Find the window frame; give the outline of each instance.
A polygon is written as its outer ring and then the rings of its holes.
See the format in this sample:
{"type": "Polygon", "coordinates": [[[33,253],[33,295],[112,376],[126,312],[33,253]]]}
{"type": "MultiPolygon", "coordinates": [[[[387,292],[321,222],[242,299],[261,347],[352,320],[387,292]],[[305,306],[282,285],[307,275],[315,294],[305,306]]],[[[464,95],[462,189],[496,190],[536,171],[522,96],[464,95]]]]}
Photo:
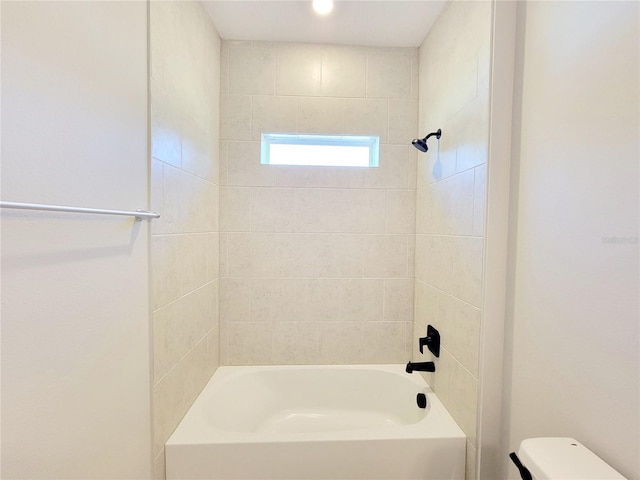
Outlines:
{"type": "Polygon", "coordinates": [[[379,136],[330,134],[298,134],[276,133],[261,133],[261,140],[260,162],[264,165],[283,166],[312,166],[327,167],[350,168],[375,168],[379,166],[379,136]],[[271,163],[270,152],[272,144],[281,145],[301,145],[316,146],[367,147],[369,150],[369,160],[367,165],[346,165],[300,164],[293,163],[289,164],[279,163],[271,163]]]}

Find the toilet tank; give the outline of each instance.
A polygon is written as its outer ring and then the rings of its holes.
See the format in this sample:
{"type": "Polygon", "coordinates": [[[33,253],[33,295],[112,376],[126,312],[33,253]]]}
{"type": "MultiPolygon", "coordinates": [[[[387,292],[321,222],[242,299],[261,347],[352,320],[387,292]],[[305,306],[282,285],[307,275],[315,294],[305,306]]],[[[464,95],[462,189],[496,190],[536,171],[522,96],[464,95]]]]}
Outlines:
{"type": "Polygon", "coordinates": [[[535,480],[625,480],[625,478],[591,451],[573,438],[560,437],[529,438],[521,442],[518,454],[519,459],[529,471],[535,480]]]}

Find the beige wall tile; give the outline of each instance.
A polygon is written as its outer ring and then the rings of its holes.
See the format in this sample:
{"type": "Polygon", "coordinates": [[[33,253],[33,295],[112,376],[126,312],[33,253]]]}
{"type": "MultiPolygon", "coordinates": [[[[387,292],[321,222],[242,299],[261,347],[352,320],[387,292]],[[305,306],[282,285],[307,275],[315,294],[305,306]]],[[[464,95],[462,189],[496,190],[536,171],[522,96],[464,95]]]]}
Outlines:
{"type": "Polygon", "coordinates": [[[415,278],[420,281],[426,283],[427,279],[427,273],[426,264],[428,252],[428,240],[427,235],[416,234],[415,239],[415,250],[414,254],[415,262],[415,278]]]}
{"type": "Polygon", "coordinates": [[[417,184],[418,188],[437,182],[456,173],[456,145],[455,141],[456,129],[448,123],[438,124],[431,123],[428,127],[420,127],[418,136],[421,138],[441,127],[442,133],[440,141],[431,136],[428,144],[429,148],[428,152],[424,153],[417,151],[417,184]]]}
{"type": "Polygon", "coordinates": [[[452,64],[449,70],[449,81],[445,95],[446,102],[442,102],[442,112],[443,118],[449,118],[466,106],[475,98],[478,92],[477,87],[478,72],[477,55],[474,54],[468,58],[452,64]]]}
{"type": "Polygon", "coordinates": [[[332,279],[303,279],[271,278],[267,279],[257,278],[234,278],[223,280],[221,311],[221,315],[229,322],[297,322],[334,321],[338,320],[340,281],[332,279]]]}
{"type": "Polygon", "coordinates": [[[326,364],[400,363],[408,359],[408,352],[406,342],[406,335],[407,325],[403,322],[342,322],[325,322],[319,324],[319,363],[326,364]]]}
{"type": "Polygon", "coordinates": [[[388,104],[387,100],[381,99],[354,99],[348,98],[344,100],[344,134],[372,135],[380,136],[380,143],[387,143],[388,135],[388,104]]]}
{"type": "Polygon", "coordinates": [[[420,152],[416,149],[412,147],[407,146],[408,150],[408,158],[409,172],[408,179],[409,181],[408,188],[415,190],[417,187],[417,178],[418,154],[423,152],[420,152]]]}
{"type": "Polygon", "coordinates": [[[188,353],[215,325],[217,305],[213,282],[200,288],[157,310],[153,314],[154,354],[154,383],[156,383],[188,353]]]}
{"type": "MultiPolygon", "coordinates": [[[[218,137],[212,137],[211,140],[212,146],[211,153],[214,164],[212,168],[209,176],[207,180],[217,185],[221,185],[220,174],[221,165],[220,154],[221,149],[220,145],[220,141],[218,137]]],[[[215,130],[219,133],[219,128],[215,130]]]]}
{"type": "Polygon", "coordinates": [[[299,189],[296,193],[296,231],[301,232],[380,233],[384,232],[384,218],[381,214],[384,210],[384,191],[365,190],[299,189]]]}
{"type": "Polygon", "coordinates": [[[322,60],[322,48],[318,46],[306,45],[282,45],[277,49],[276,66],[276,95],[305,95],[314,96],[321,94],[322,60]]]}
{"type": "Polygon", "coordinates": [[[230,276],[259,277],[309,277],[313,278],[318,276],[318,242],[316,237],[312,235],[254,233],[252,234],[235,233],[228,235],[228,267],[230,276]]]}
{"type": "Polygon", "coordinates": [[[222,278],[220,281],[220,317],[223,323],[243,322],[247,322],[251,321],[251,296],[253,287],[253,283],[252,279],[246,278],[222,278]]]}
{"type": "Polygon", "coordinates": [[[470,374],[477,378],[478,374],[479,351],[480,335],[481,313],[480,309],[467,304],[453,297],[449,297],[447,300],[451,305],[447,310],[450,316],[448,324],[445,328],[449,339],[447,347],[452,354],[456,357],[463,367],[468,370],[470,374]]]}
{"type": "Polygon", "coordinates": [[[151,84],[151,156],[166,163],[176,166],[180,166],[182,161],[181,154],[181,147],[182,115],[179,109],[175,103],[170,97],[157,83],[152,81],[151,84]]]}
{"type": "Polygon", "coordinates": [[[280,322],[273,325],[273,362],[277,364],[318,364],[319,356],[319,327],[317,323],[303,322],[280,322]]]}
{"type": "Polygon", "coordinates": [[[339,98],[307,97],[300,97],[298,107],[299,122],[298,126],[299,132],[304,133],[331,134],[340,134],[344,131],[343,120],[343,100],[339,98]]]}
{"type": "MultiPolygon", "coordinates": [[[[454,415],[453,410],[454,394],[452,390],[453,378],[457,363],[454,357],[452,357],[446,349],[441,349],[440,357],[436,358],[430,354],[426,355],[428,361],[434,361],[436,369],[432,377],[431,384],[434,390],[449,412],[454,415]]],[[[422,332],[422,336],[427,332],[422,332]]]]}
{"type": "Polygon", "coordinates": [[[214,354],[217,354],[217,335],[214,337],[210,335],[200,341],[162,380],[155,384],[153,394],[155,436],[154,443],[154,454],[159,454],[163,448],[166,441],[215,370],[214,354]]]}
{"type": "Polygon", "coordinates": [[[296,299],[289,299],[295,302],[296,306],[295,320],[302,322],[333,321],[339,320],[340,280],[336,279],[296,279],[295,282],[299,286],[296,299]]]}
{"type": "Polygon", "coordinates": [[[479,346],[479,340],[481,316],[481,310],[464,302],[457,298],[422,282],[416,282],[416,322],[425,330],[426,325],[432,325],[440,332],[443,347],[474,376],[478,376],[479,346]]]}
{"type": "Polygon", "coordinates": [[[353,48],[337,47],[325,47],[322,56],[322,61],[321,92],[323,96],[334,97],[365,97],[366,85],[366,53],[362,50],[353,48]]]}
{"type": "Polygon", "coordinates": [[[262,165],[260,162],[260,142],[228,142],[227,180],[226,184],[232,186],[272,186],[274,182],[274,167],[269,165],[262,165]]]}
{"type": "Polygon", "coordinates": [[[229,56],[229,93],[236,94],[267,95],[273,95],[275,90],[275,52],[270,48],[264,48],[244,46],[228,46],[229,56]]]}
{"type": "Polygon", "coordinates": [[[258,232],[294,232],[295,228],[296,194],[294,189],[270,188],[253,188],[251,191],[251,231],[258,232]]]}
{"type": "Polygon", "coordinates": [[[219,235],[219,267],[220,277],[228,277],[228,247],[227,234],[221,232],[219,235]]]}
{"type": "Polygon", "coordinates": [[[416,219],[416,195],[415,190],[386,190],[385,219],[385,232],[388,234],[411,234],[415,233],[416,219]]]}
{"type": "Polygon", "coordinates": [[[273,327],[271,323],[260,322],[254,323],[250,322],[246,323],[230,323],[228,326],[228,362],[233,365],[264,365],[273,363],[272,347],[273,327]]]}
{"type": "Polygon", "coordinates": [[[251,127],[252,113],[251,96],[247,95],[238,95],[222,94],[220,102],[220,138],[227,140],[251,140],[251,127]]]}
{"type": "Polygon", "coordinates": [[[207,274],[207,281],[218,281],[220,277],[220,233],[216,231],[216,232],[206,234],[206,252],[207,274]]]}
{"type": "Polygon", "coordinates": [[[181,12],[181,24],[186,28],[181,29],[179,59],[174,59],[178,68],[173,68],[169,70],[176,79],[178,86],[177,96],[181,103],[202,126],[207,126],[211,106],[209,100],[213,92],[215,78],[207,77],[207,73],[211,74],[212,68],[207,68],[206,55],[210,50],[212,36],[210,35],[211,25],[201,4],[194,2],[180,2],[181,12]],[[201,52],[195,56],[194,52],[201,52]],[[211,79],[211,84],[207,81],[211,79]]]}
{"type": "Polygon", "coordinates": [[[197,122],[188,117],[183,120],[181,129],[182,131],[182,144],[181,142],[182,162],[181,167],[185,170],[193,174],[210,182],[214,182],[216,176],[215,169],[218,162],[213,158],[214,154],[217,158],[217,151],[214,150],[214,142],[210,133],[197,122]]]}
{"type": "Polygon", "coordinates": [[[362,245],[364,241],[364,235],[355,235],[334,234],[330,235],[318,235],[318,250],[319,272],[320,277],[340,278],[361,277],[363,273],[363,255],[362,245]]]}
{"type": "Polygon", "coordinates": [[[251,283],[252,287],[251,294],[251,321],[276,322],[291,321],[295,319],[296,308],[295,301],[290,300],[295,297],[299,290],[299,286],[294,279],[282,278],[254,278],[251,283]]]}
{"type": "MultiPolygon", "coordinates": [[[[229,277],[220,282],[220,324],[222,361],[228,364],[263,363],[328,363],[396,362],[407,360],[413,320],[413,293],[416,155],[401,135],[416,128],[416,103],[397,99],[410,99],[417,72],[416,49],[367,49],[333,46],[295,45],[223,42],[221,57],[221,88],[225,89],[225,49],[230,49],[229,60],[239,75],[244,68],[239,56],[233,64],[234,49],[261,62],[260,52],[247,52],[252,49],[275,51],[275,97],[247,86],[248,79],[235,81],[231,73],[229,91],[246,93],[252,103],[252,142],[227,140],[246,140],[246,120],[237,120],[220,144],[220,182],[227,187],[243,187],[250,191],[250,232],[223,233],[220,237],[220,271],[229,277]],[[261,131],[279,131],[379,135],[382,144],[380,166],[375,169],[318,167],[260,166],[259,141],[261,131]],[[402,81],[394,72],[381,72],[387,77],[376,79],[371,69],[367,78],[367,54],[385,56],[401,62],[407,73],[402,81]],[[364,99],[368,79],[377,91],[395,89],[388,97],[364,99]],[[254,325],[267,330],[260,347],[250,331],[254,325]],[[306,351],[299,346],[316,340],[317,350],[306,351]],[[361,334],[376,348],[362,348],[361,334]],[[385,278],[394,280],[385,288],[385,278]],[[389,140],[402,143],[388,146],[389,140]]],[[[247,227],[244,205],[239,214],[223,213],[221,219],[223,230],[236,221],[247,227]]],[[[220,191],[221,208],[225,209],[227,190],[220,191]]]]}
{"type": "Polygon", "coordinates": [[[194,234],[192,235],[161,235],[153,236],[151,241],[152,281],[153,307],[158,308],[195,289],[199,286],[207,283],[207,264],[201,260],[206,257],[206,234],[194,234]]]}
{"type": "Polygon", "coordinates": [[[470,102],[466,104],[464,110],[459,113],[460,118],[457,139],[456,166],[456,170],[460,172],[476,166],[486,163],[488,152],[487,138],[488,134],[488,93],[487,91],[470,102]]]}
{"type": "Polygon", "coordinates": [[[467,478],[475,478],[475,456],[477,409],[477,370],[479,346],[481,277],[482,271],[484,208],[484,170],[470,170],[486,163],[487,127],[486,93],[489,80],[490,2],[449,2],[419,50],[419,137],[441,127],[442,135],[440,142],[430,142],[428,154],[418,154],[416,203],[415,302],[414,339],[423,336],[426,325],[431,324],[440,330],[443,340],[440,359],[436,359],[436,372],[429,377],[440,399],[468,436],[467,464],[467,478]],[[455,174],[464,171],[464,176],[455,174]]]}
{"type": "Polygon", "coordinates": [[[368,235],[363,238],[361,247],[363,259],[363,277],[391,278],[407,277],[408,236],[404,235],[368,235]]]}
{"type": "Polygon", "coordinates": [[[274,276],[293,277],[309,277],[314,278],[318,276],[319,267],[318,262],[318,239],[315,235],[297,234],[280,234],[276,236],[276,248],[272,253],[275,261],[274,276]]]}
{"type": "Polygon", "coordinates": [[[366,347],[362,352],[360,363],[401,363],[407,361],[409,357],[409,351],[406,340],[406,329],[408,324],[405,322],[367,322],[362,325],[362,335],[359,341],[363,342],[366,347]]]}
{"type": "Polygon", "coordinates": [[[157,228],[157,233],[187,233],[208,232],[217,229],[217,218],[218,192],[216,186],[183,170],[166,165],[163,170],[162,186],[163,194],[163,204],[160,210],[162,220],[157,228]]]}
{"type": "Polygon", "coordinates": [[[223,173],[226,180],[226,143],[219,145],[220,115],[221,103],[235,115],[228,117],[223,129],[226,135],[242,135],[242,127],[250,128],[250,98],[233,97],[221,102],[219,92],[222,77],[228,71],[225,58],[225,67],[221,69],[220,40],[201,4],[197,2],[152,2],[150,6],[151,68],[153,77],[151,91],[152,124],[151,133],[152,154],[165,164],[152,160],[151,193],[152,205],[163,215],[152,227],[151,250],[151,274],[153,315],[154,369],[153,407],[155,468],[158,478],[164,478],[164,458],[163,445],[219,363],[219,238],[219,191],[221,154],[225,161],[223,173]],[[243,99],[249,108],[241,109],[243,99]]]}
{"type": "Polygon", "coordinates": [[[395,144],[409,145],[413,139],[417,137],[418,113],[418,102],[414,99],[409,100],[389,100],[389,132],[388,143],[395,144]]]}
{"type": "Polygon", "coordinates": [[[320,363],[329,365],[334,364],[349,364],[362,363],[365,352],[371,346],[365,345],[362,339],[362,333],[364,329],[362,322],[356,321],[340,321],[338,322],[327,322],[319,324],[319,353],[320,363]]]}
{"type": "Polygon", "coordinates": [[[228,147],[229,141],[225,140],[219,140],[219,185],[228,185],[228,147]]]}
{"type": "Polygon", "coordinates": [[[472,235],[473,231],[474,189],[474,171],[468,171],[417,190],[417,201],[416,232],[423,233],[462,235],[472,235]]]}
{"type": "Polygon", "coordinates": [[[449,404],[451,405],[450,412],[467,437],[469,441],[472,445],[476,445],[477,394],[478,386],[478,382],[460,363],[456,362],[450,380],[450,395],[449,404]]]}
{"type": "Polygon", "coordinates": [[[222,42],[220,53],[220,94],[229,94],[229,58],[230,52],[229,47],[226,42],[222,42]]]}
{"type": "Polygon", "coordinates": [[[408,146],[402,145],[380,145],[379,167],[367,169],[363,171],[363,183],[365,188],[376,188],[407,189],[409,186],[409,181],[410,171],[413,167],[410,158],[411,153],[408,146]]]}
{"type": "Polygon", "coordinates": [[[226,232],[232,232],[249,231],[251,224],[251,189],[244,187],[222,187],[220,190],[220,230],[226,232]]]}
{"type": "Polygon", "coordinates": [[[410,235],[407,239],[407,247],[408,253],[407,257],[408,265],[408,276],[411,278],[415,278],[415,255],[416,235],[410,235]]]}
{"type": "Polygon", "coordinates": [[[417,100],[418,100],[419,96],[419,53],[415,51],[415,54],[411,56],[411,76],[412,74],[411,83],[411,98],[417,100]]]}
{"type": "Polygon", "coordinates": [[[367,96],[379,98],[392,98],[394,99],[411,97],[411,83],[412,79],[411,70],[411,56],[406,54],[386,53],[380,53],[377,52],[368,54],[367,77],[367,96]]]}
{"type": "Polygon", "coordinates": [[[283,96],[252,96],[253,105],[252,109],[252,139],[260,141],[262,133],[296,133],[298,129],[298,99],[295,97],[283,96]]]}
{"type": "Polygon", "coordinates": [[[436,287],[461,299],[466,302],[479,307],[481,302],[481,288],[483,244],[483,239],[475,237],[457,237],[417,235],[416,240],[416,278],[436,287]]]}
{"type": "Polygon", "coordinates": [[[295,166],[278,166],[274,171],[274,184],[278,186],[297,187],[302,188],[306,187],[325,188],[362,188],[364,175],[366,169],[355,167],[317,167],[295,166]]]}
{"type": "Polygon", "coordinates": [[[415,322],[420,328],[420,332],[425,332],[428,324],[435,325],[438,320],[438,311],[439,304],[437,295],[438,291],[421,280],[416,279],[415,284],[415,310],[414,314],[415,322]]]}
{"type": "Polygon", "coordinates": [[[413,313],[414,296],[414,279],[408,278],[400,279],[384,279],[384,294],[383,321],[389,321],[413,322],[413,313]]]}
{"type": "Polygon", "coordinates": [[[383,280],[377,279],[346,279],[341,281],[340,302],[340,320],[344,322],[359,321],[365,321],[370,322],[381,321],[383,317],[383,280]]]}
{"type": "Polygon", "coordinates": [[[228,345],[229,345],[228,338],[228,332],[229,322],[221,320],[219,326],[219,365],[232,365],[229,358],[228,345]]]}

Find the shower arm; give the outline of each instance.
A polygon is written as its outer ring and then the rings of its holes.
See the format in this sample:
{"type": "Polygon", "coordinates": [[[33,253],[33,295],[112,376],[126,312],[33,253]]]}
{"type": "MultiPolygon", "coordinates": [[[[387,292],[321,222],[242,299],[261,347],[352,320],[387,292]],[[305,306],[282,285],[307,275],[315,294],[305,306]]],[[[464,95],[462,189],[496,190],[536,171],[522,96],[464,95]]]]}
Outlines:
{"type": "Polygon", "coordinates": [[[423,141],[426,142],[430,137],[434,136],[438,139],[442,138],[441,137],[441,129],[439,129],[435,132],[430,133],[425,137],[424,137],[423,141]]]}

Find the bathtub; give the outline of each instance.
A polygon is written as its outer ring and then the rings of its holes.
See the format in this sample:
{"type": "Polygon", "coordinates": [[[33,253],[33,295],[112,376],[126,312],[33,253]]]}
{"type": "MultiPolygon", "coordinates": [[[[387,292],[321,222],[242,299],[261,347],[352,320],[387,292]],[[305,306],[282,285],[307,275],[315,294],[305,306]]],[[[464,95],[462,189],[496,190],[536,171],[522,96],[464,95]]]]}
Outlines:
{"type": "Polygon", "coordinates": [[[167,479],[225,479],[295,479],[430,480],[465,479],[465,436],[419,374],[406,374],[402,365],[354,365],[350,366],[299,366],[219,367],[165,445],[167,479]],[[426,393],[428,407],[421,409],[416,404],[417,393],[426,393]]]}

